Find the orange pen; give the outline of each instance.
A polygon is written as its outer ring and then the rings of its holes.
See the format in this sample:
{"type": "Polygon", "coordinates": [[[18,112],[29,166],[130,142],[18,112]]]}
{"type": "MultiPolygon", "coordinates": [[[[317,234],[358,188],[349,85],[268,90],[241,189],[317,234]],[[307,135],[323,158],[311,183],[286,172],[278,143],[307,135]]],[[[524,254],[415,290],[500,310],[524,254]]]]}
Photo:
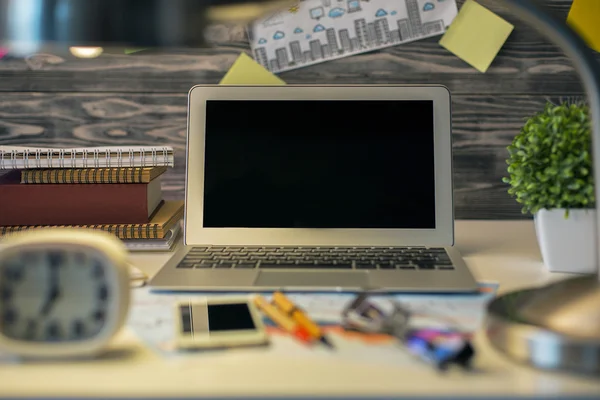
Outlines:
{"type": "Polygon", "coordinates": [[[310,342],[314,340],[312,336],[304,327],[300,326],[297,322],[270,303],[262,296],[255,296],[254,301],[255,305],[266,315],[283,330],[291,334],[303,342],[310,342]]]}
{"type": "Polygon", "coordinates": [[[291,317],[310,334],[312,338],[319,340],[323,343],[331,347],[333,347],[324,335],[322,329],[314,322],[282,293],[278,291],[273,294],[273,304],[285,313],[291,317]]]}

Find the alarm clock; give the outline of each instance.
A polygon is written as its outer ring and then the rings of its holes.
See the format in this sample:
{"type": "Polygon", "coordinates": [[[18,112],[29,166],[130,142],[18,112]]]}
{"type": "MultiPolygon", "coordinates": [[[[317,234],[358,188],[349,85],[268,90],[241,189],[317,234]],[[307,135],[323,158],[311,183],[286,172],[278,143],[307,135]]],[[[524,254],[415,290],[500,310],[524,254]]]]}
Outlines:
{"type": "Polygon", "coordinates": [[[126,247],[115,236],[101,231],[79,228],[50,228],[25,231],[5,237],[0,243],[0,350],[23,358],[52,358],[93,356],[101,352],[124,324],[128,312],[130,300],[129,276],[126,247]]]}

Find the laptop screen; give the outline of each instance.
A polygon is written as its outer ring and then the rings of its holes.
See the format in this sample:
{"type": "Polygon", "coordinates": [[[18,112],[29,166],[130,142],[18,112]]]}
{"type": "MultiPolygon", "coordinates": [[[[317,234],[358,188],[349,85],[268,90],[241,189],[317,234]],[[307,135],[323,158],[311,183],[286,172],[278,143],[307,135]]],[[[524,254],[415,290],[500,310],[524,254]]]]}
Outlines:
{"type": "Polygon", "coordinates": [[[362,100],[358,101],[234,100],[209,100],[206,104],[205,139],[204,228],[311,228],[432,229],[436,227],[435,201],[434,116],[432,101],[362,100]]]}

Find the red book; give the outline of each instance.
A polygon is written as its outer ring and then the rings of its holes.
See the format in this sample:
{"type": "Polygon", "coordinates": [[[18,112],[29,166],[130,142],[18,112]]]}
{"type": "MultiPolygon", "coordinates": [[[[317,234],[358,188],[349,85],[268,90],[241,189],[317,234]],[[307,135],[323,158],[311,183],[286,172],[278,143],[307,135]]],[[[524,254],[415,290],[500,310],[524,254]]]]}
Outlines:
{"type": "Polygon", "coordinates": [[[0,177],[0,226],[23,225],[83,225],[106,224],[138,224],[147,223],[162,201],[161,183],[159,177],[148,183],[124,184],[20,184],[20,171],[16,170],[0,177]]]}

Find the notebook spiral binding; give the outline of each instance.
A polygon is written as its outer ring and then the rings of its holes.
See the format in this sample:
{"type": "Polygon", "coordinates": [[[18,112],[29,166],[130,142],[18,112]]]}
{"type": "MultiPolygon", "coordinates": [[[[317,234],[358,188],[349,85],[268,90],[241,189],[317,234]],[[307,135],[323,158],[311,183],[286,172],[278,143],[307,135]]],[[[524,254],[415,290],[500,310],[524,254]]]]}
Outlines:
{"type": "Polygon", "coordinates": [[[121,149],[96,148],[92,149],[23,149],[4,151],[0,152],[0,169],[39,168],[69,168],[135,167],[137,159],[142,167],[147,167],[163,165],[170,165],[169,157],[172,153],[172,149],[168,147],[153,147],[141,149],[130,148],[125,151],[121,149]],[[103,157],[105,162],[101,163],[103,157]]]}

